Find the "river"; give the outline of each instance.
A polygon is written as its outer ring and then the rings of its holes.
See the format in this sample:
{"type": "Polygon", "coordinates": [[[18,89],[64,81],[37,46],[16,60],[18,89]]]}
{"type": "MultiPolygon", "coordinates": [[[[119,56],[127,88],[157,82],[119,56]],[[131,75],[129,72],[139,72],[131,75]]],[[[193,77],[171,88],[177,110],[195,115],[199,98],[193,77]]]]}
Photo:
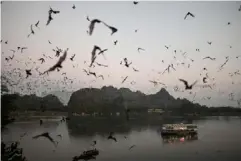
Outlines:
{"type": "Polygon", "coordinates": [[[198,125],[198,136],[193,138],[186,139],[182,138],[172,138],[170,139],[162,138],[160,134],[160,125],[156,124],[153,125],[149,124],[135,123],[128,125],[127,124],[123,125],[110,120],[105,123],[98,121],[92,121],[95,119],[90,119],[88,123],[81,121],[59,123],[59,119],[45,120],[42,126],[40,126],[38,121],[18,122],[9,125],[7,130],[1,133],[3,140],[9,142],[19,140],[25,156],[30,161],[71,161],[74,156],[79,155],[85,150],[91,149],[93,141],[97,141],[96,147],[100,152],[96,159],[96,160],[100,161],[182,161],[209,161],[241,161],[241,118],[237,117],[211,117],[194,121],[192,122],[198,125]],[[49,132],[52,137],[58,142],[57,148],[48,140],[44,138],[32,139],[33,136],[45,132],[49,132]],[[113,134],[117,138],[117,142],[110,140],[106,140],[110,131],[116,132],[113,134]],[[20,135],[26,132],[25,136],[20,139],[20,135]],[[136,145],[130,151],[129,148],[133,145],[136,145]],[[57,136],[57,135],[61,134],[62,138],[57,136]]]}

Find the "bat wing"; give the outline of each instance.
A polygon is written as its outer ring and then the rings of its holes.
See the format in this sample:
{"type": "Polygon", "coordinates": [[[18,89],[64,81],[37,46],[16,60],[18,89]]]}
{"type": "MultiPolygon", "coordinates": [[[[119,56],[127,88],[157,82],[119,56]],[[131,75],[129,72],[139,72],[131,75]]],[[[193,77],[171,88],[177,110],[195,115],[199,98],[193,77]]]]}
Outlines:
{"type": "Polygon", "coordinates": [[[114,27],[111,26],[109,27],[112,31],[111,35],[112,35],[118,31],[118,29],[114,27]]]}
{"type": "Polygon", "coordinates": [[[98,54],[99,55],[103,53],[109,49],[103,49],[105,50],[101,50],[98,54]]]}
{"type": "Polygon", "coordinates": [[[37,27],[39,23],[39,21],[34,25],[37,27]]]}
{"type": "Polygon", "coordinates": [[[36,139],[43,136],[43,134],[39,134],[41,135],[37,135],[31,138],[36,139]]]}
{"type": "Polygon", "coordinates": [[[45,137],[48,139],[55,145],[55,142],[52,137],[48,136],[45,137]]]}
{"type": "Polygon", "coordinates": [[[208,57],[204,57],[206,58],[202,58],[205,59],[210,58],[208,57]]]}
{"type": "Polygon", "coordinates": [[[89,35],[91,36],[93,32],[95,26],[95,22],[96,21],[92,20],[89,26],[89,35]]]}
{"type": "Polygon", "coordinates": [[[46,25],[49,25],[50,23],[53,19],[51,16],[52,15],[49,15],[46,25]]]}
{"type": "Polygon", "coordinates": [[[134,145],[133,145],[128,149],[130,150],[136,146],[134,145]]]}
{"type": "Polygon", "coordinates": [[[185,86],[188,86],[188,82],[186,80],[180,79],[178,80],[182,82],[183,82],[185,86]]]}
{"type": "Polygon", "coordinates": [[[57,64],[55,64],[55,65],[51,67],[43,73],[43,74],[53,71],[57,68],[57,64]]]}
{"type": "Polygon", "coordinates": [[[204,80],[206,80],[205,76],[203,79],[204,84],[206,81],[204,80]]]}
{"type": "Polygon", "coordinates": [[[123,84],[125,81],[128,77],[127,75],[122,82],[123,84]]]}
{"type": "Polygon", "coordinates": [[[198,81],[196,80],[191,86],[195,85],[198,81]]]}
{"type": "Polygon", "coordinates": [[[189,15],[193,17],[195,17],[195,15],[191,13],[189,15]]]}

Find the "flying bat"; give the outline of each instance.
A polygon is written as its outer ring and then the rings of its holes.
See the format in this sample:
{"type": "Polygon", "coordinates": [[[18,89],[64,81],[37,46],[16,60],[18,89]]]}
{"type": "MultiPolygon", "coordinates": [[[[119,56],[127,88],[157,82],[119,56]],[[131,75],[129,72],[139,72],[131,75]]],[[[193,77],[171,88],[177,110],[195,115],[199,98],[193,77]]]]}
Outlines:
{"type": "Polygon", "coordinates": [[[138,70],[133,67],[133,69],[135,72],[139,72],[139,70],[138,70]]]}
{"type": "Polygon", "coordinates": [[[32,75],[31,70],[32,69],[28,70],[25,70],[27,76],[25,77],[27,78],[32,75]]]}
{"type": "Polygon", "coordinates": [[[34,36],[35,33],[32,26],[33,26],[32,23],[30,27],[31,31],[30,33],[27,37],[29,38],[32,33],[34,36]]]}
{"type": "Polygon", "coordinates": [[[190,12],[189,12],[185,15],[184,20],[188,17],[186,16],[190,16],[194,18],[196,16],[190,12]]]}
{"type": "Polygon", "coordinates": [[[89,67],[91,67],[93,64],[96,58],[96,51],[99,50],[101,51],[101,48],[99,46],[95,45],[94,46],[91,53],[91,63],[89,67]]]}
{"type": "Polygon", "coordinates": [[[104,25],[108,27],[111,31],[111,35],[112,35],[118,31],[118,29],[105,23],[106,22],[102,22],[104,25]]]}
{"type": "Polygon", "coordinates": [[[74,5],[73,4],[72,9],[75,9],[77,7],[74,5]]]}
{"type": "Polygon", "coordinates": [[[137,145],[133,145],[128,149],[130,150],[136,146],[137,145]]]}
{"type": "Polygon", "coordinates": [[[70,59],[72,62],[75,56],[75,54],[70,58],[70,59]]]}
{"type": "Polygon", "coordinates": [[[56,64],[48,69],[48,70],[43,73],[43,74],[53,71],[57,68],[58,71],[58,68],[62,68],[62,64],[65,60],[67,56],[67,52],[69,48],[67,48],[62,56],[61,56],[56,64]]]}
{"type": "Polygon", "coordinates": [[[207,83],[206,79],[208,78],[204,77],[203,78],[203,83],[207,83]]]}
{"type": "Polygon", "coordinates": [[[206,57],[202,59],[205,59],[216,60],[216,58],[213,58],[209,56],[206,57]]]}
{"type": "Polygon", "coordinates": [[[198,82],[196,80],[193,84],[189,85],[187,81],[183,79],[179,79],[179,81],[183,82],[185,86],[185,89],[188,90],[192,89],[195,84],[198,82]]]}
{"type": "Polygon", "coordinates": [[[45,59],[43,58],[37,59],[42,62],[41,63],[41,64],[45,62],[45,59]]]}
{"type": "Polygon", "coordinates": [[[124,83],[128,77],[127,75],[123,80],[122,83],[124,83]]]}
{"type": "Polygon", "coordinates": [[[210,45],[213,43],[208,41],[207,43],[210,45]]]}
{"type": "Polygon", "coordinates": [[[38,21],[35,25],[35,27],[40,28],[38,26],[40,21],[38,21]]]}
{"type": "Polygon", "coordinates": [[[91,36],[94,30],[96,22],[97,23],[101,23],[102,21],[98,19],[94,19],[90,21],[89,30],[89,32],[88,32],[90,36],[91,36]]]}
{"type": "Polygon", "coordinates": [[[46,138],[53,143],[55,147],[57,146],[56,142],[55,142],[51,136],[50,136],[48,132],[46,132],[39,135],[37,135],[31,138],[36,139],[38,139],[40,137],[45,137],[46,138]]]}
{"type": "Polygon", "coordinates": [[[111,132],[107,139],[110,140],[111,139],[115,141],[116,143],[117,141],[117,140],[114,136],[113,138],[113,133],[111,132]]]}
{"type": "Polygon", "coordinates": [[[139,50],[145,51],[145,49],[139,47],[137,50],[138,50],[139,53],[141,51],[139,50]]]}

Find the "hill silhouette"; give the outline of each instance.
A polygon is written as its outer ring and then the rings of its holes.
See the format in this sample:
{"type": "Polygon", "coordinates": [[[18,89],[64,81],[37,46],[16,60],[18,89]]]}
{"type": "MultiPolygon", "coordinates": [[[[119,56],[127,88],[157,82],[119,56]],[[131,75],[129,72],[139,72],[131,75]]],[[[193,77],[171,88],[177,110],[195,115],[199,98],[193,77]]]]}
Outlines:
{"type": "Polygon", "coordinates": [[[172,115],[204,115],[208,116],[213,115],[241,115],[241,108],[225,107],[211,107],[203,106],[199,104],[195,103],[195,104],[186,99],[175,98],[172,96],[163,88],[157,93],[148,95],[143,93],[139,91],[134,92],[127,88],[122,88],[118,89],[112,86],[105,86],[100,89],[94,88],[84,88],[73,92],[70,98],[67,106],[64,106],[57,96],[50,94],[43,97],[39,97],[35,95],[27,95],[21,96],[18,94],[6,94],[2,96],[3,106],[5,108],[9,106],[19,111],[30,110],[34,110],[39,111],[43,110],[52,111],[68,111],[71,115],[74,113],[85,113],[92,114],[94,113],[104,115],[110,115],[110,113],[116,114],[118,111],[121,115],[125,114],[126,109],[139,113],[147,113],[148,109],[159,108],[163,110],[165,114],[172,115]]]}
{"type": "Polygon", "coordinates": [[[127,88],[122,88],[118,89],[112,86],[105,86],[100,89],[94,88],[87,88],[81,89],[73,93],[70,98],[68,105],[69,111],[79,113],[83,112],[87,113],[98,112],[104,113],[107,112],[118,112],[123,113],[125,110],[127,108],[133,111],[147,112],[147,109],[154,108],[161,108],[166,112],[170,112],[175,115],[187,115],[191,114],[200,115],[218,115],[222,114],[229,115],[240,115],[241,109],[229,107],[211,107],[209,108],[196,103],[195,104],[186,99],[182,99],[178,98],[176,99],[172,96],[163,88],[158,92],[154,94],[147,95],[139,91],[134,92],[127,88]]]}

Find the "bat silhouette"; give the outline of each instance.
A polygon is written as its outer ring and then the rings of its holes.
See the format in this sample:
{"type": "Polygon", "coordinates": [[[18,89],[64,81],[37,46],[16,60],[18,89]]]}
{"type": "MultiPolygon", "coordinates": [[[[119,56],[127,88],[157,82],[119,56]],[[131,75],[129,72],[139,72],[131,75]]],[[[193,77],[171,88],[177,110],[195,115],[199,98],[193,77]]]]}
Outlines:
{"type": "Polygon", "coordinates": [[[126,80],[128,77],[127,75],[123,80],[122,83],[123,84],[126,80]]]}
{"type": "Polygon", "coordinates": [[[203,83],[207,83],[206,79],[208,78],[204,77],[203,78],[203,83]]]}
{"type": "Polygon", "coordinates": [[[73,4],[72,9],[75,9],[77,7],[74,5],[73,4]]]}
{"type": "Polygon", "coordinates": [[[46,132],[39,135],[37,135],[31,138],[36,139],[38,139],[40,137],[45,137],[46,138],[53,143],[56,148],[57,144],[56,145],[57,141],[56,143],[51,136],[50,136],[48,132],[46,132]]]}
{"type": "Polygon", "coordinates": [[[89,70],[89,75],[92,75],[96,77],[96,73],[94,72],[90,72],[89,70]]]}
{"type": "Polygon", "coordinates": [[[145,49],[139,47],[137,50],[138,50],[139,53],[141,51],[139,50],[145,51],[145,49]]]}
{"type": "Polygon", "coordinates": [[[213,43],[211,42],[206,42],[210,45],[213,43]]]}
{"type": "Polygon", "coordinates": [[[96,58],[96,51],[99,50],[101,51],[101,48],[99,46],[95,45],[94,46],[91,53],[91,63],[89,67],[91,67],[93,64],[96,58]]]}
{"type": "Polygon", "coordinates": [[[96,22],[97,23],[101,23],[102,21],[98,19],[94,19],[90,21],[89,30],[88,32],[90,36],[91,36],[94,30],[96,22]]]}
{"type": "Polygon", "coordinates": [[[75,56],[75,54],[70,58],[70,59],[72,62],[75,56]]]}
{"type": "Polygon", "coordinates": [[[136,146],[137,145],[133,145],[128,149],[130,150],[136,146]]]}
{"type": "Polygon", "coordinates": [[[45,62],[45,59],[43,58],[37,59],[42,62],[41,63],[41,64],[45,62]]]}
{"type": "Polygon", "coordinates": [[[28,70],[25,70],[27,76],[25,77],[27,78],[32,75],[31,70],[32,69],[28,70]]]}
{"type": "Polygon", "coordinates": [[[97,76],[102,78],[102,80],[104,80],[104,76],[102,75],[97,76]]]}
{"type": "Polygon", "coordinates": [[[188,17],[186,16],[190,16],[194,18],[196,16],[190,12],[189,12],[185,15],[184,20],[188,17]]]}
{"type": "Polygon", "coordinates": [[[56,64],[48,69],[48,70],[43,73],[44,74],[55,70],[56,68],[58,71],[58,68],[62,68],[62,64],[65,60],[67,56],[67,52],[69,48],[67,48],[62,56],[61,56],[56,64]]]}
{"type": "Polygon", "coordinates": [[[111,31],[111,35],[112,35],[118,31],[118,29],[112,26],[110,26],[104,22],[102,22],[104,25],[108,27],[111,31]]]}
{"type": "Polygon", "coordinates": [[[23,50],[28,48],[26,47],[22,47],[21,49],[21,53],[23,53],[23,50]]]}
{"type": "Polygon", "coordinates": [[[34,35],[35,33],[32,26],[34,25],[31,24],[30,28],[31,30],[30,34],[26,37],[30,37],[31,33],[32,34],[34,35]]]}
{"type": "Polygon", "coordinates": [[[216,58],[213,58],[209,56],[206,57],[202,59],[205,59],[216,60],[216,58]]]}
{"type": "Polygon", "coordinates": [[[40,28],[38,26],[40,21],[38,21],[35,25],[35,27],[40,28]]]}
{"type": "Polygon", "coordinates": [[[195,84],[198,82],[196,80],[193,84],[189,85],[187,81],[183,79],[179,79],[179,81],[183,82],[185,86],[185,89],[188,90],[192,89],[195,84]]]}
{"type": "Polygon", "coordinates": [[[113,133],[111,132],[107,139],[110,140],[110,139],[115,141],[116,143],[117,141],[117,140],[113,135],[113,133]]]}
{"type": "Polygon", "coordinates": [[[106,65],[100,64],[96,62],[97,65],[99,66],[108,67],[108,65],[106,65]]]}
{"type": "Polygon", "coordinates": [[[138,70],[133,67],[133,69],[135,72],[139,72],[139,70],[138,70]]]}

